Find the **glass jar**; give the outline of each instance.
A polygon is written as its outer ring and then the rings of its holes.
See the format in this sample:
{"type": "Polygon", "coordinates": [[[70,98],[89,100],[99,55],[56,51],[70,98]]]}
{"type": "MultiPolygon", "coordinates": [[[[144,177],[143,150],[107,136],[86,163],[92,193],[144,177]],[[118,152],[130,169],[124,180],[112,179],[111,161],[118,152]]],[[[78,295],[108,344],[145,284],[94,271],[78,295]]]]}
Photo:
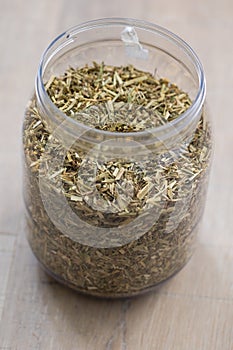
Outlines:
{"type": "MultiPolygon", "coordinates": [[[[23,131],[24,159],[24,195],[26,207],[28,241],[35,255],[45,270],[59,281],[80,292],[103,297],[116,297],[131,296],[149,290],[178,272],[187,262],[192,255],[205,202],[211,153],[211,130],[204,106],[205,98],[205,79],[201,63],[191,48],[180,38],[163,28],[146,22],[130,19],[103,19],[82,24],[62,34],[51,43],[43,55],[37,74],[34,94],[26,109],[23,131]],[[171,121],[134,132],[101,130],[88,124],[91,109],[82,111],[74,118],[62,112],[49,97],[47,90],[55,76],[60,76],[69,67],[82,67],[93,62],[115,66],[132,65],[159,78],[164,77],[187,93],[192,102],[189,108],[171,121]],[[85,114],[87,122],[80,122],[80,117],[85,114]]],[[[138,107],[138,103],[130,101],[125,108],[125,123],[138,107]]],[[[99,118],[103,106],[97,101],[92,109],[99,118]]]]}

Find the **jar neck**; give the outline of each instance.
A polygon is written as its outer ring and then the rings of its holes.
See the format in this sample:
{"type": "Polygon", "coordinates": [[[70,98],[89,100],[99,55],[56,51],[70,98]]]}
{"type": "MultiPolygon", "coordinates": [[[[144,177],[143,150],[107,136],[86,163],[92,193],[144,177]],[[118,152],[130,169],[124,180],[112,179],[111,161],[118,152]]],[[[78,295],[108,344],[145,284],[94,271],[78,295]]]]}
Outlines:
{"type": "Polygon", "coordinates": [[[50,132],[55,134],[65,144],[70,143],[70,138],[75,141],[80,141],[88,148],[100,143],[107,142],[117,145],[121,148],[121,144],[127,145],[128,144],[130,148],[135,147],[135,153],[138,149],[138,145],[145,147],[153,147],[158,149],[164,146],[170,149],[190,138],[196,128],[197,124],[201,117],[206,91],[205,79],[202,65],[193,50],[183,41],[175,35],[160,27],[146,22],[129,19],[105,19],[88,22],[74,28],[64,33],[54,40],[45,52],[42,58],[39,68],[36,80],[36,95],[38,107],[41,115],[45,120],[50,132]],[[164,40],[159,43],[161,50],[168,51],[167,45],[172,43],[170,56],[175,55],[177,50],[177,62],[183,58],[178,56],[181,51],[185,58],[187,67],[187,71],[192,71],[196,85],[195,95],[192,99],[193,103],[185,112],[172,121],[160,126],[142,131],[125,133],[104,131],[93,128],[81,123],[74,119],[66,115],[54,105],[47,93],[45,87],[46,80],[53,71],[54,66],[58,67],[64,55],[75,50],[77,51],[85,44],[87,47],[89,43],[100,40],[100,36],[106,33],[106,29],[113,30],[123,27],[132,26],[142,35],[145,31],[147,35],[154,35],[154,40],[164,40]],[[86,32],[90,35],[87,37],[83,34],[86,32]]]}

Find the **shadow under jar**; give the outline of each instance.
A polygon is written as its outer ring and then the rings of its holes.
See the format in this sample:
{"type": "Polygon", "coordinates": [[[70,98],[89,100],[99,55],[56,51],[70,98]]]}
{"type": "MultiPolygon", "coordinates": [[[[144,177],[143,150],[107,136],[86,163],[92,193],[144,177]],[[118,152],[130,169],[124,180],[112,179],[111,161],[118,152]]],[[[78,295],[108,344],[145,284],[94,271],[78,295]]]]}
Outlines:
{"type": "Polygon", "coordinates": [[[24,196],[27,215],[27,237],[33,252],[45,270],[59,281],[83,293],[104,297],[120,297],[136,295],[151,289],[180,270],[192,255],[205,201],[211,154],[211,131],[204,107],[205,97],[205,79],[201,63],[191,48],[181,39],[167,30],[152,24],[132,19],[103,19],[82,24],[64,33],[52,42],[43,55],[37,74],[35,90],[26,110],[23,128],[24,163],[24,196]]]}

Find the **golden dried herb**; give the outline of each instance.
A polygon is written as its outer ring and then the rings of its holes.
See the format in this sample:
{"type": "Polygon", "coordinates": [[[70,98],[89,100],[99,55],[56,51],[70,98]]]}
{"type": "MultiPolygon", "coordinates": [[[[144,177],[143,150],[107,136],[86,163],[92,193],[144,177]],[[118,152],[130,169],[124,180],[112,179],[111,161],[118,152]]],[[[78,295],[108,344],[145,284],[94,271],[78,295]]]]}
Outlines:
{"type": "MultiPolygon", "coordinates": [[[[133,295],[150,288],[177,272],[189,259],[203,209],[211,150],[210,129],[203,113],[191,138],[171,149],[160,151],[152,149],[149,156],[137,161],[123,156],[104,161],[89,157],[80,144],[66,150],[57,138],[52,139],[49,126],[37,106],[36,98],[32,99],[26,112],[24,126],[25,178],[25,199],[28,212],[28,238],[34,252],[43,266],[59,280],[81,292],[100,296],[113,297],[133,295]],[[45,175],[49,180],[44,189],[49,199],[49,204],[67,228],[67,233],[59,229],[49,216],[43,203],[39,179],[45,175]],[[60,199],[61,191],[72,210],[85,223],[91,224],[92,229],[84,225],[74,226],[60,199]],[[46,153],[45,166],[65,151],[65,157],[62,167],[54,169],[50,173],[47,166],[43,167],[42,161],[46,153]],[[140,217],[136,233],[125,228],[140,217]],[[122,233],[119,237],[113,234],[113,228],[120,228],[122,233]],[[98,237],[98,228],[105,228],[107,233],[98,237]],[[95,176],[91,176],[93,167],[97,169],[95,176]],[[68,231],[74,229],[75,235],[70,235],[68,231]],[[50,141],[50,152],[45,150],[50,141]],[[58,189],[59,180],[62,184],[62,190],[58,189]]],[[[169,123],[189,108],[192,103],[188,95],[166,79],[157,79],[149,73],[141,71],[132,66],[116,67],[93,63],[92,67],[70,68],[60,77],[51,77],[46,85],[46,89],[53,103],[68,116],[90,126],[104,131],[123,132],[138,132],[169,123]]]]}
{"type": "Polygon", "coordinates": [[[78,69],[70,68],[66,71],[62,77],[52,77],[46,85],[46,89],[51,99],[56,106],[67,115],[84,123],[102,130],[124,132],[144,130],[153,127],[165,124],[174,119],[190,107],[191,103],[189,96],[178,88],[175,84],[171,84],[167,79],[155,79],[152,74],[141,71],[131,65],[123,67],[113,67],[95,63],[91,66],[86,66],[78,69]],[[80,114],[81,111],[86,113],[80,114]]]}

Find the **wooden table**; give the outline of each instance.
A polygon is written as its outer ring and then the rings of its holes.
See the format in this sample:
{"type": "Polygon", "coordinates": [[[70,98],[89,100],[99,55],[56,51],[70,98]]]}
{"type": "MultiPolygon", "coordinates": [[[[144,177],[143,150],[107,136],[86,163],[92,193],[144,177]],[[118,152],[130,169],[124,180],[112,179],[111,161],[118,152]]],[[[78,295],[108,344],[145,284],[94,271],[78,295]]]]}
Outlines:
{"type": "Polygon", "coordinates": [[[0,1],[0,104],[1,108],[0,147],[0,289],[0,350],[146,350],[233,350],[233,139],[232,95],[233,91],[233,4],[231,0],[190,1],[186,0],[166,1],[146,0],[142,1],[76,0],[69,1],[63,0],[28,0],[0,1]],[[197,52],[204,65],[207,79],[209,109],[213,122],[215,134],[215,152],[204,222],[199,238],[198,248],[193,258],[184,269],[157,292],[130,300],[120,301],[105,301],[81,296],[51,280],[39,267],[25,239],[22,195],[21,190],[21,154],[20,135],[24,109],[33,87],[36,71],[41,53],[53,38],[65,29],[86,20],[108,16],[125,16],[145,19],[167,27],[185,39],[197,52]]]}

